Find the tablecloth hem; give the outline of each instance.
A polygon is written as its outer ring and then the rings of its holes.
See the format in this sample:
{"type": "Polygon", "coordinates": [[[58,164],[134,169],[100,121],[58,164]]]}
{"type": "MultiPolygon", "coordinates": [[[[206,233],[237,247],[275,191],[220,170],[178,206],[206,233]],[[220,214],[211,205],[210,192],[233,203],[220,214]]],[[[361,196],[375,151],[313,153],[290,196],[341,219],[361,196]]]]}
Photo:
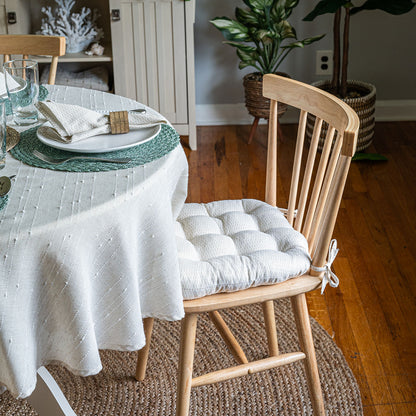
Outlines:
{"type": "Polygon", "coordinates": [[[185,315],[184,311],[180,311],[182,312],[178,315],[170,315],[150,314],[142,314],[142,319],[148,318],[152,318],[157,319],[168,321],[170,322],[179,321],[183,319],[185,315]]]}
{"type": "MultiPolygon", "coordinates": [[[[83,377],[95,375],[99,373],[102,369],[101,362],[99,366],[94,369],[90,370],[85,370],[75,369],[65,362],[56,359],[52,359],[45,362],[38,366],[37,370],[42,367],[46,367],[49,365],[55,365],[64,367],[73,374],[77,376],[81,376],[83,377]]],[[[0,387],[0,394],[5,393],[3,392],[8,391],[12,396],[17,399],[24,399],[29,397],[34,391],[37,383],[37,378],[35,382],[31,386],[31,387],[19,392],[8,388],[6,384],[2,381],[0,381],[0,386],[6,389],[2,391],[0,387]]]]}
{"type": "Polygon", "coordinates": [[[35,389],[36,385],[36,382],[30,387],[23,392],[19,392],[11,390],[7,386],[4,382],[0,381],[0,396],[6,392],[7,391],[16,399],[24,399],[28,397],[32,394],[35,389]]]}

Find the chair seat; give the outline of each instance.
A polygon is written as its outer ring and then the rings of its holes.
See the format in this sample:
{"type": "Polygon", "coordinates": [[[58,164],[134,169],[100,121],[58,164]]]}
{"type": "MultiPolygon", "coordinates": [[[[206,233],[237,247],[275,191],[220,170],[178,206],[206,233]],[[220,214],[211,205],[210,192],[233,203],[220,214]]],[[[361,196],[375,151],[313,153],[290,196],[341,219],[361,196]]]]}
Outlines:
{"type": "Polygon", "coordinates": [[[293,229],[279,209],[256,199],[214,201],[207,204],[188,203],[184,206],[176,223],[176,231],[182,288],[184,299],[193,299],[220,292],[231,292],[255,286],[278,283],[303,274],[309,270],[311,263],[307,242],[302,234],[293,229]]]}

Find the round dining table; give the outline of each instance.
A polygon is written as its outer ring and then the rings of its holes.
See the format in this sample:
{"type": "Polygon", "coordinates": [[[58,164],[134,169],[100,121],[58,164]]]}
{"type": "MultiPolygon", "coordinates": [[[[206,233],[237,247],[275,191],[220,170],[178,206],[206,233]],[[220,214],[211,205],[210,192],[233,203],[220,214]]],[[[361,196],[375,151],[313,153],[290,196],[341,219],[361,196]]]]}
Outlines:
{"type": "MultiPolygon", "coordinates": [[[[0,211],[0,387],[8,390],[16,398],[35,396],[39,373],[45,381],[48,376],[44,366],[51,363],[63,365],[76,375],[85,376],[96,374],[101,370],[100,349],[131,351],[140,349],[146,344],[142,321],[146,316],[169,320],[180,320],[184,315],[174,228],[176,218],[184,204],[187,192],[188,168],[186,156],[179,144],[165,155],[143,164],[103,171],[63,171],[28,165],[8,154],[5,167],[0,174],[7,176],[15,175],[7,202],[0,211]]],[[[65,86],[47,86],[48,100],[79,106],[102,112],[145,108],[146,112],[158,114],[153,110],[125,97],[92,90],[65,86]]]]}

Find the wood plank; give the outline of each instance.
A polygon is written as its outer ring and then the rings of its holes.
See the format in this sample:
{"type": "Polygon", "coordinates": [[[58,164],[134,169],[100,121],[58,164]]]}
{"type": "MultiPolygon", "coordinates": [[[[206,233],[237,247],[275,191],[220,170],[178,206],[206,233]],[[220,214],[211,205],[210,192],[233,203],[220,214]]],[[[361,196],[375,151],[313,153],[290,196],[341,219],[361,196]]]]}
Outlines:
{"type": "Polygon", "coordinates": [[[187,71],[187,77],[186,79],[188,104],[187,106],[188,112],[187,123],[188,121],[189,139],[189,145],[192,150],[197,150],[196,121],[195,98],[195,74],[194,51],[194,35],[193,37],[194,30],[196,1],[190,2],[183,2],[185,10],[185,30],[187,38],[186,40],[187,48],[186,53],[187,71]]]}
{"type": "Polygon", "coordinates": [[[157,52],[157,25],[156,4],[153,2],[143,2],[144,20],[146,23],[144,26],[145,52],[146,73],[148,74],[147,83],[147,105],[158,111],[160,107],[158,91],[159,87],[158,73],[157,52]]]}
{"type": "MultiPolygon", "coordinates": [[[[389,270],[392,263],[391,254],[385,245],[378,246],[377,242],[374,238],[373,233],[376,227],[374,222],[370,228],[367,224],[365,219],[370,220],[375,211],[363,213],[364,208],[354,207],[348,202],[348,210],[350,217],[354,216],[356,225],[352,224],[353,228],[359,236],[356,242],[360,249],[365,263],[373,276],[377,276],[377,284],[374,285],[374,294],[378,296],[378,303],[382,310],[385,317],[388,310],[392,315],[383,319],[386,323],[385,331],[378,330],[374,334],[376,341],[379,345],[383,345],[387,338],[396,345],[403,353],[415,350],[413,335],[415,332],[410,331],[410,327],[413,324],[403,312],[402,302],[403,298],[407,298],[408,289],[400,287],[402,285],[393,286],[391,279],[392,274],[397,276],[397,281],[401,281],[400,273],[395,273],[389,270]],[[367,217],[363,216],[367,213],[367,217]],[[374,248],[378,248],[377,252],[374,248]]],[[[408,354],[406,361],[406,365],[415,368],[416,364],[416,355],[408,354]]],[[[369,302],[369,298],[364,301],[369,302]]]]}
{"type": "Polygon", "coordinates": [[[341,321],[333,322],[336,334],[346,332],[349,337],[354,334],[357,344],[356,353],[345,348],[347,344],[345,340],[340,343],[345,345],[343,351],[353,371],[356,360],[348,357],[359,357],[363,366],[360,372],[365,374],[367,378],[374,377],[378,378],[378,383],[370,383],[371,396],[374,403],[386,403],[392,400],[389,383],[386,372],[404,372],[403,366],[400,359],[383,312],[378,296],[374,296],[374,288],[372,280],[372,275],[364,265],[355,266],[361,262],[366,263],[361,253],[359,242],[355,240],[354,228],[348,220],[344,225],[345,218],[341,215],[338,222],[341,228],[345,227],[345,232],[349,234],[350,240],[343,240],[342,251],[348,260],[340,258],[336,262],[335,271],[342,270],[342,278],[341,283],[342,296],[341,300],[333,291],[328,291],[326,295],[332,319],[333,313],[332,308],[341,308],[341,301],[345,309],[340,312],[340,316],[348,316],[350,323],[351,329],[347,331],[339,326],[341,321]],[[391,347],[390,352],[385,348],[386,344],[391,347]],[[356,285],[356,281],[361,283],[356,285]]]}
{"type": "Polygon", "coordinates": [[[395,405],[394,406],[395,413],[393,414],[396,416],[405,416],[403,415],[410,416],[416,416],[416,407],[414,402],[410,403],[399,403],[395,405]]]}
{"type": "Polygon", "coordinates": [[[325,302],[325,297],[321,295],[320,289],[307,293],[307,299],[308,307],[310,315],[314,317],[328,333],[333,339],[335,335],[334,330],[332,326],[326,301],[325,302]]]}
{"type": "MultiPolygon", "coordinates": [[[[394,410],[394,406],[393,406],[389,404],[387,405],[378,405],[374,406],[373,411],[376,412],[371,414],[375,414],[377,416],[396,416],[396,414],[394,410]]],[[[367,410],[369,410],[369,409],[365,407],[364,410],[366,416],[367,414],[367,410]]]]}
{"type": "MultiPolygon", "coordinates": [[[[175,82],[174,75],[176,70],[175,65],[173,37],[173,18],[172,3],[164,2],[155,2],[156,27],[157,67],[157,72],[154,73],[158,80],[159,108],[159,112],[165,116],[170,122],[174,123],[181,122],[176,117],[175,82]]],[[[185,23],[183,18],[175,23],[179,28],[185,23]]],[[[184,108],[186,112],[187,107],[185,102],[184,108]]],[[[182,70],[186,72],[185,64],[182,70]]],[[[184,63],[183,57],[181,62],[184,63]]]]}
{"type": "Polygon", "coordinates": [[[175,102],[176,114],[176,123],[188,123],[188,98],[185,93],[185,87],[187,84],[187,79],[186,56],[187,48],[185,48],[186,43],[185,28],[185,6],[183,1],[172,1],[171,5],[172,9],[172,21],[176,23],[172,26],[172,37],[174,58],[173,56],[174,74],[175,102]]]}
{"type": "Polygon", "coordinates": [[[133,11],[130,4],[121,2],[121,0],[110,0],[110,9],[119,9],[122,17],[120,21],[111,21],[113,65],[114,71],[114,77],[115,93],[132,99],[136,99],[136,85],[135,76],[131,76],[131,73],[135,74],[135,63],[133,57],[133,36],[130,35],[133,33],[133,11]]]}
{"type": "MultiPolygon", "coordinates": [[[[135,89],[136,99],[137,101],[146,105],[148,104],[148,91],[146,59],[141,58],[146,56],[146,47],[144,31],[145,26],[144,3],[131,3],[132,13],[132,18],[135,24],[131,26],[130,30],[132,30],[133,34],[132,38],[134,39],[133,45],[134,51],[128,59],[134,60],[134,65],[129,70],[134,70],[135,76],[130,78],[134,79],[136,84],[135,89]]],[[[113,43],[114,47],[117,48],[118,46],[113,43]]]]}
{"type": "Polygon", "coordinates": [[[241,176],[238,173],[240,169],[239,156],[239,139],[234,129],[230,129],[227,133],[225,144],[225,154],[226,160],[223,162],[227,170],[228,184],[228,199],[240,199],[243,197],[242,190],[241,176]]]}
{"type": "Polygon", "coordinates": [[[214,152],[215,156],[214,167],[214,179],[215,187],[214,200],[224,200],[228,199],[229,191],[229,186],[228,182],[230,178],[228,175],[226,164],[227,164],[226,157],[226,138],[228,142],[227,130],[223,128],[223,134],[221,134],[214,144],[214,152]]]}

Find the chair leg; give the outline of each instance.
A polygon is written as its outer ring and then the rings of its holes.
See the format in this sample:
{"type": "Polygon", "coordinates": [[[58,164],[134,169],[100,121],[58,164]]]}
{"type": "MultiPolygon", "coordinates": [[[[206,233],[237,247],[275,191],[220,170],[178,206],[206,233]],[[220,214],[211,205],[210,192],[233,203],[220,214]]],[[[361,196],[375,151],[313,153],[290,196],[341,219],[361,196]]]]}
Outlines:
{"type": "Polygon", "coordinates": [[[325,416],[324,404],[323,399],[318,370],[314,345],[313,341],[305,293],[291,297],[293,312],[294,312],[299,339],[302,350],[305,354],[306,358],[304,362],[309,390],[311,395],[311,399],[314,412],[314,416],[325,416]]]}
{"type": "Polygon", "coordinates": [[[239,364],[248,363],[248,361],[243,350],[222,317],[218,311],[212,311],[208,313],[211,320],[214,324],[216,328],[226,344],[229,350],[239,364]]]}
{"type": "Polygon", "coordinates": [[[188,416],[189,412],[190,396],[191,389],[194,354],[196,329],[197,325],[197,314],[186,314],[184,319],[182,320],[181,329],[181,340],[179,362],[178,372],[177,389],[176,416],[188,416]]]}
{"type": "Polygon", "coordinates": [[[279,354],[276,325],[275,319],[274,308],[274,304],[272,300],[268,301],[262,303],[263,312],[266,332],[268,343],[269,356],[278,356],[279,354]]]}
{"type": "Polygon", "coordinates": [[[139,381],[144,381],[147,363],[150,346],[153,326],[154,320],[153,318],[145,318],[143,321],[144,330],[146,339],[146,344],[142,349],[138,351],[138,354],[135,379],[139,381]]]}

